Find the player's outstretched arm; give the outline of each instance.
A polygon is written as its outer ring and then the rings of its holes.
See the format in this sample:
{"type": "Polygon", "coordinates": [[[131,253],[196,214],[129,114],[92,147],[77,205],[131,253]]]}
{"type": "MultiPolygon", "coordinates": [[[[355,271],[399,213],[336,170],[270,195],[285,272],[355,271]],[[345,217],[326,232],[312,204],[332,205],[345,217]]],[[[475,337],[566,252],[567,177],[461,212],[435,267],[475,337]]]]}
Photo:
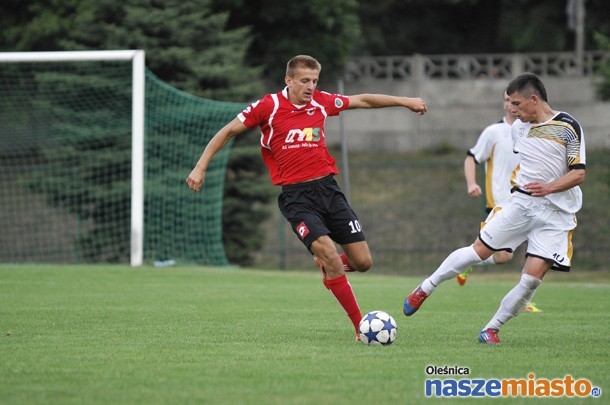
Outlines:
{"type": "Polygon", "coordinates": [[[367,108],[402,107],[408,108],[408,109],[421,115],[425,114],[428,109],[426,102],[422,99],[418,97],[414,98],[408,97],[402,97],[380,94],[359,94],[357,95],[349,96],[350,103],[348,109],[367,108]]]}
{"type": "Polygon", "coordinates": [[[202,188],[204,181],[207,168],[214,155],[224,147],[230,139],[242,132],[243,132],[248,128],[237,118],[235,118],[221,129],[210,141],[206,147],[202,155],[186,180],[188,187],[197,193],[202,188]]]}

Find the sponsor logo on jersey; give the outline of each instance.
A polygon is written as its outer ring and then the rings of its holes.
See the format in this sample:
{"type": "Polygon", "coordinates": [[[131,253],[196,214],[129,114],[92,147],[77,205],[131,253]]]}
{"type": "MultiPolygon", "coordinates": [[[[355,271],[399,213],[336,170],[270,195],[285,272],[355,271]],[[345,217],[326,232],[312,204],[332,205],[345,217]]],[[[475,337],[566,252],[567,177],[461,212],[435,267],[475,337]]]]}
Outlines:
{"type": "Polygon", "coordinates": [[[305,128],[301,129],[293,129],[289,131],[285,139],[285,143],[306,142],[318,142],[321,138],[323,132],[321,128],[305,128]]]}

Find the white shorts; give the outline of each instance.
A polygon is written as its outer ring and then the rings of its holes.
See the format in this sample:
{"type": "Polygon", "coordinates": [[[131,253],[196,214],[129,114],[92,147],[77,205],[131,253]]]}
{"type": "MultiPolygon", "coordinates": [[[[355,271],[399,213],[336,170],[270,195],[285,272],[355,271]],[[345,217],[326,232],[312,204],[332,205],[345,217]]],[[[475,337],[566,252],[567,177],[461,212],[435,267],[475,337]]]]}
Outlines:
{"type": "Polygon", "coordinates": [[[545,198],[532,196],[515,192],[504,206],[495,208],[489,215],[479,234],[479,239],[489,248],[495,251],[502,250],[513,251],[523,242],[528,241],[527,251],[526,255],[542,258],[552,263],[552,269],[564,271],[570,271],[573,248],[571,241],[573,231],[577,224],[575,214],[566,212],[558,209],[545,198]]]}

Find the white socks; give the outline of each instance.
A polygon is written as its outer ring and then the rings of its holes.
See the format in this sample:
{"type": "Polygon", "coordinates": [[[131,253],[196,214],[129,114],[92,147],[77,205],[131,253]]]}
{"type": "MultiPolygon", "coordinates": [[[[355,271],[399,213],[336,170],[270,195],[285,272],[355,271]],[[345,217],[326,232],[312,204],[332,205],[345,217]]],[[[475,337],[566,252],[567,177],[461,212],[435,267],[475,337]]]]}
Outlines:
{"type": "MultiPolygon", "coordinates": [[[[542,280],[528,274],[523,273],[519,282],[502,300],[496,313],[489,322],[483,329],[498,329],[509,320],[520,313],[533,297],[542,280]]],[[[456,250],[450,254],[433,274],[422,282],[421,288],[428,296],[443,282],[453,278],[460,274],[469,267],[477,264],[483,262],[475,251],[472,246],[468,246],[456,250]]],[[[491,260],[493,264],[493,254],[486,261],[491,260]]]]}
{"type": "Polygon", "coordinates": [[[460,274],[469,267],[482,261],[472,246],[468,246],[456,250],[449,255],[432,275],[421,283],[421,289],[428,295],[433,292],[440,283],[453,278],[460,274]]]}
{"type": "Polygon", "coordinates": [[[500,306],[496,313],[489,322],[483,329],[498,329],[509,320],[520,313],[531,300],[542,281],[534,276],[524,273],[521,277],[519,284],[514,287],[503,299],[500,304],[500,306]]]}
{"type": "Polygon", "coordinates": [[[485,260],[477,263],[473,264],[473,266],[486,265],[495,265],[496,263],[494,259],[494,254],[493,254],[485,260]]]}

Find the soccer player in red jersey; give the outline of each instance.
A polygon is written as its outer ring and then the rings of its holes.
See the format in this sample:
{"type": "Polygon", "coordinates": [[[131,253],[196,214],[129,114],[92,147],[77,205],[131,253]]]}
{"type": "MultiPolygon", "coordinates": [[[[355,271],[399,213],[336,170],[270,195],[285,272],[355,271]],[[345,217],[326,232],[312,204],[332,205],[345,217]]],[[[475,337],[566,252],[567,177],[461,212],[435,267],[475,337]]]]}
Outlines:
{"type": "Polygon", "coordinates": [[[321,66],[317,60],[308,55],[297,55],[288,62],[285,79],[286,87],[278,93],[266,95],[249,106],[215,135],[208,144],[199,160],[185,182],[196,193],[203,187],[206,170],[213,156],[226,145],[231,138],[249,129],[259,127],[261,132],[260,140],[262,157],[270,172],[272,183],[283,188],[277,202],[281,212],[290,223],[294,232],[314,256],[323,276],[323,283],[332,293],[346,312],[356,330],[362,315],[353,291],[345,273],[352,271],[366,272],[372,265],[371,254],[358,218],[334,179],[338,171],[334,158],[330,155],[325,142],[324,124],[327,117],[337,115],[347,109],[393,107],[404,107],[423,116],[428,107],[421,98],[400,97],[380,94],[363,94],[348,96],[327,93],[317,89],[321,66]],[[335,243],[341,246],[343,253],[339,254],[335,243]]]}

